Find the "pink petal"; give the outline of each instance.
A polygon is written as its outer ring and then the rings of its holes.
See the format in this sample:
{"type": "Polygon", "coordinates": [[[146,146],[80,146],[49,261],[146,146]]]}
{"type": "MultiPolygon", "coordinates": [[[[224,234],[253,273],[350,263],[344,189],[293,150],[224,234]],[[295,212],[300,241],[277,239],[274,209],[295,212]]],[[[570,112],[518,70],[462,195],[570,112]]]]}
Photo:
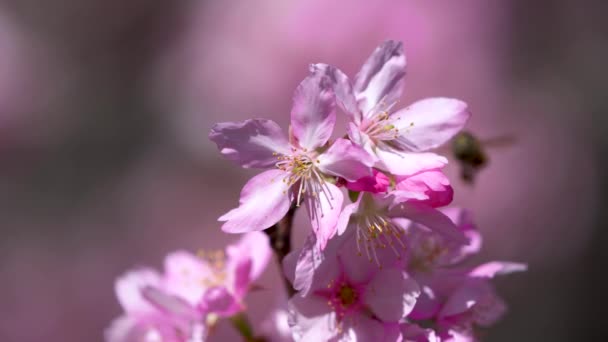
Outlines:
{"type": "Polygon", "coordinates": [[[214,313],[225,318],[233,315],[242,310],[242,306],[232,294],[223,286],[217,286],[209,289],[205,294],[199,308],[202,312],[209,313],[214,313]]]}
{"type": "Polygon", "coordinates": [[[170,253],[166,256],[164,261],[165,277],[165,288],[170,294],[177,295],[186,300],[192,305],[197,305],[206,289],[204,282],[211,282],[215,280],[215,276],[209,264],[204,260],[186,251],[178,251],[170,253]]]}
{"type": "Polygon", "coordinates": [[[424,200],[423,203],[436,208],[450,204],[453,198],[453,190],[447,177],[439,170],[427,170],[414,175],[406,177],[397,177],[396,189],[424,194],[428,199],[424,200]]]}
{"type": "Polygon", "coordinates": [[[370,317],[362,313],[358,313],[348,319],[350,324],[346,325],[349,329],[345,332],[350,337],[339,341],[358,341],[391,342],[398,341],[399,333],[396,324],[386,324],[370,317]]]}
{"type": "Polygon", "coordinates": [[[115,283],[115,290],[118,300],[126,313],[147,313],[156,311],[154,307],[143,297],[142,290],[147,286],[160,286],[162,282],[160,274],[153,269],[144,268],[137,270],[128,272],[117,279],[115,283]]]}
{"type": "Polygon", "coordinates": [[[506,312],[506,306],[502,300],[496,294],[490,284],[484,281],[469,281],[455,291],[446,302],[439,314],[440,319],[460,314],[471,310],[474,311],[473,320],[477,323],[486,326],[493,324],[506,312]]]}
{"type": "Polygon", "coordinates": [[[374,193],[386,193],[390,185],[390,180],[388,176],[381,172],[375,169],[372,169],[373,175],[361,178],[353,182],[348,182],[345,187],[350,190],[360,192],[362,191],[374,193]]]}
{"type": "Polygon", "coordinates": [[[288,300],[288,323],[291,328],[295,340],[300,341],[330,341],[331,338],[338,334],[338,330],[335,325],[336,321],[335,313],[331,311],[326,302],[318,299],[314,296],[304,297],[297,295],[288,300]]]}
{"type": "Polygon", "coordinates": [[[492,278],[498,275],[504,275],[516,272],[520,272],[527,271],[527,266],[526,264],[511,262],[505,262],[493,261],[495,262],[490,262],[480,265],[470,272],[470,276],[482,278],[492,278]]]}
{"type": "Polygon", "coordinates": [[[374,165],[375,161],[373,156],[359,146],[354,144],[349,140],[340,138],[333,143],[327,151],[318,156],[318,166],[320,170],[327,174],[341,177],[349,181],[355,181],[360,178],[372,175],[371,167],[374,165]]]}
{"type": "Polygon", "coordinates": [[[340,215],[338,221],[336,228],[338,235],[342,235],[345,231],[352,215],[358,211],[361,195],[358,200],[354,203],[349,204],[345,206],[340,215]]]}
{"type": "Polygon", "coordinates": [[[423,151],[438,147],[446,142],[462,129],[471,115],[467,108],[467,104],[459,100],[447,98],[430,98],[418,101],[408,107],[393,114],[392,118],[398,119],[394,121],[402,136],[397,139],[413,151],[423,151]]]}
{"type": "Polygon", "coordinates": [[[359,73],[355,76],[354,85],[354,89],[356,97],[359,102],[359,107],[365,116],[372,109],[383,100],[390,105],[399,99],[402,92],[406,70],[406,60],[401,42],[387,41],[379,45],[363,65],[359,73]]]}
{"type": "Polygon", "coordinates": [[[444,157],[433,153],[409,153],[396,150],[389,150],[382,148],[377,148],[375,152],[381,162],[379,167],[386,170],[395,175],[404,176],[410,176],[425,171],[443,168],[449,161],[444,157]]]}
{"type": "Polygon", "coordinates": [[[152,286],[147,286],[142,291],[142,295],[157,308],[171,317],[189,320],[197,319],[198,313],[195,309],[184,300],[175,296],[170,295],[156,287],[152,286]]]}
{"type": "Polygon", "coordinates": [[[250,281],[255,281],[265,269],[269,262],[272,256],[272,251],[270,247],[268,236],[264,233],[260,232],[251,232],[243,235],[239,241],[235,244],[230,245],[226,248],[226,252],[229,263],[233,263],[238,264],[242,262],[249,261],[251,262],[251,272],[249,276],[250,281]]]}
{"type": "Polygon", "coordinates": [[[286,276],[291,282],[294,288],[299,291],[303,296],[308,294],[312,287],[315,275],[318,277],[323,275],[319,270],[324,260],[324,256],[318,243],[315,234],[310,234],[307,238],[301,250],[297,251],[293,251],[287,255],[283,262],[283,269],[286,276]]]}
{"type": "Polygon", "coordinates": [[[252,260],[246,259],[238,263],[232,272],[234,272],[234,279],[233,288],[234,296],[239,300],[244,298],[247,292],[252,281],[251,276],[252,264],[252,260]]]}
{"type": "Polygon", "coordinates": [[[388,322],[396,322],[402,319],[411,312],[414,307],[417,298],[420,294],[420,290],[417,283],[413,279],[408,277],[404,272],[397,269],[384,269],[378,271],[368,285],[365,298],[366,303],[376,316],[382,320],[388,322]]]}
{"type": "Polygon", "coordinates": [[[310,67],[312,73],[318,73],[326,75],[331,82],[336,97],[337,103],[342,110],[350,117],[350,119],[356,122],[360,122],[362,118],[357,103],[351,83],[348,77],[339,69],[330,65],[321,63],[317,64],[312,64],[310,67]]]}
{"type": "Polygon", "coordinates": [[[104,332],[105,342],[128,342],[136,340],[133,335],[138,323],[133,317],[127,315],[123,315],[113,320],[108,328],[104,332]]]}
{"type": "MultiPolygon", "coordinates": [[[[424,329],[417,325],[408,323],[404,323],[400,325],[403,341],[404,342],[439,342],[441,341],[436,335],[433,329],[424,329]]],[[[449,342],[454,342],[453,340],[449,342]]]]}
{"type": "Polygon", "coordinates": [[[226,158],[235,162],[246,168],[265,168],[272,167],[277,161],[277,156],[272,153],[285,154],[289,154],[289,142],[278,125],[274,121],[263,119],[252,119],[241,122],[231,122],[219,123],[213,126],[209,135],[210,140],[216,143],[220,151],[226,158]]]}
{"type": "Polygon", "coordinates": [[[331,136],[335,123],[336,118],[335,111],[335,98],[331,82],[328,78],[320,73],[314,73],[303,80],[297,88],[294,95],[292,112],[291,113],[291,126],[294,138],[296,139],[300,146],[309,150],[313,150],[325,144],[331,136]]]}
{"type": "Polygon", "coordinates": [[[321,249],[324,249],[329,239],[333,237],[336,233],[338,220],[341,212],[343,201],[343,195],[341,190],[333,184],[325,182],[324,187],[325,191],[317,194],[316,197],[309,195],[306,196],[306,207],[309,218],[311,222],[312,228],[316,235],[321,249]]]}
{"type": "Polygon", "coordinates": [[[456,225],[465,235],[468,240],[468,244],[460,247],[456,254],[453,256],[453,262],[457,262],[461,261],[466,257],[478,253],[482,246],[483,240],[473,221],[472,216],[469,210],[456,207],[450,208],[442,208],[441,211],[453,221],[456,225]]]}
{"type": "Polygon", "coordinates": [[[464,235],[454,224],[448,217],[436,209],[420,203],[405,202],[396,204],[390,211],[390,216],[398,218],[401,217],[407,218],[414,222],[421,224],[451,240],[465,245],[468,241],[464,235]]]}
{"type": "Polygon", "coordinates": [[[268,228],[276,223],[286,214],[289,209],[291,201],[287,193],[288,187],[282,180],[287,176],[284,171],[274,169],[263,172],[250,179],[241,191],[239,207],[232,210],[220,217],[218,221],[226,221],[222,227],[222,230],[229,233],[241,233],[262,230],[268,228]]]}

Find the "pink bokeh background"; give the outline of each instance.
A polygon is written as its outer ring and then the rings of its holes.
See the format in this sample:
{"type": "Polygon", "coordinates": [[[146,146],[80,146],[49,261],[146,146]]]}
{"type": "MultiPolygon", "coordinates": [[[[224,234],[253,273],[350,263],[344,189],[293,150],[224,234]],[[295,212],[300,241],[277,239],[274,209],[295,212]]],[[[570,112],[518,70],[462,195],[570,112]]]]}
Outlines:
{"type": "MultiPolygon", "coordinates": [[[[491,161],[472,187],[459,181],[455,162],[447,169],[456,193],[454,204],[472,209],[486,240],[481,258],[529,262],[531,271],[498,284],[513,308],[505,321],[488,333],[491,341],[568,340],[570,326],[543,329],[577,309],[574,299],[556,304],[567,289],[554,283],[565,267],[583,263],[591,243],[601,202],[601,167],[589,131],[598,129],[575,82],[545,75],[530,77],[513,69],[525,69],[527,52],[517,50],[522,23],[516,2],[472,0],[454,1],[260,1],[142,2],[132,6],[111,2],[63,0],[49,12],[13,0],[0,5],[0,179],[0,209],[3,235],[0,268],[2,279],[0,333],[1,341],[99,341],[110,320],[121,312],[112,292],[114,279],[129,268],[141,265],[160,266],[164,254],[175,249],[216,249],[237,238],[220,232],[217,217],[237,204],[240,188],[255,171],[241,169],[220,157],[207,135],[213,123],[257,117],[272,118],[286,128],[293,90],[306,73],[308,64],[321,61],[336,65],[352,76],[374,47],[387,38],[404,41],[409,66],[402,106],[424,97],[449,96],[466,100],[474,113],[468,128],[481,137],[514,136],[514,145],[489,150],[491,161]],[[545,325],[529,323],[540,311],[545,325]],[[538,288],[546,290],[544,296],[533,298],[538,288]]],[[[265,290],[254,293],[248,301],[253,321],[260,323],[269,312],[267,303],[281,303],[272,290],[281,289],[278,266],[272,264],[259,283],[265,290]]],[[[215,340],[236,340],[234,332],[224,323],[218,330],[215,340]]],[[[308,228],[299,220],[294,242],[298,246],[308,228]]],[[[546,67],[558,72],[561,54],[546,67]]]]}

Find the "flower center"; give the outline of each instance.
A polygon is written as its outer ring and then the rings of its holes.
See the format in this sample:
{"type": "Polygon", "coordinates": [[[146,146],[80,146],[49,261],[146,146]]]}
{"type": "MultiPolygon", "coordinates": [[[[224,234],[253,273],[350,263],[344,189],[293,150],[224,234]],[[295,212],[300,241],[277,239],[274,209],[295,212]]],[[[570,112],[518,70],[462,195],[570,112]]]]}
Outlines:
{"type": "Polygon", "coordinates": [[[347,307],[353,304],[357,299],[357,294],[354,289],[347,285],[343,285],[340,289],[338,293],[339,293],[339,298],[343,307],[347,307]]]}
{"type": "Polygon", "coordinates": [[[413,257],[410,263],[410,268],[415,269],[422,271],[429,269],[434,265],[435,265],[439,258],[443,256],[447,251],[447,250],[440,239],[433,235],[427,235],[419,242],[418,247],[413,253],[413,257]]]}
{"type": "Polygon", "coordinates": [[[324,178],[316,166],[320,163],[315,154],[310,152],[305,149],[299,150],[292,148],[292,155],[280,155],[274,153],[277,157],[276,167],[288,174],[282,181],[290,188],[295,185],[297,187],[296,206],[300,206],[302,199],[307,193],[315,199],[321,194],[325,196],[331,205],[333,198],[324,178]]]}
{"type": "Polygon", "coordinates": [[[227,277],[227,273],[225,268],[226,262],[226,258],[225,254],[223,250],[213,250],[207,251],[202,249],[197,252],[197,256],[204,262],[207,264],[211,271],[211,272],[200,280],[201,284],[206,287],[221,285],[225,283],[227,277]]]}
{"type": "Polygon", "coordinates": [[[382,215],[376,214],[361,215],[357,220],[356,229],[356,240],[358,253],[361,257],[362,253],[361,251],[363,248],[370,262],[375,261],[378,267],[382,268],[382,265],[378,258],[376,249],[383,249],[390,248],[399,260],[401,258],[401,254],[397,247],[401,247],[402,251],[406,249],[406,244],[401,240],[404,234],[403,230],[382,215]]]}
{"type": "Polygon", "coordinates": [[[325,296],[328,300],[327,304],[329,305],[336,314],[339,321],[341,321],[350,311],[357,310],[360,306],[360,296],[358,290],[350,284],[343,278],[340,280],[332,280],[328,285],[328,291],[325,296]]]}

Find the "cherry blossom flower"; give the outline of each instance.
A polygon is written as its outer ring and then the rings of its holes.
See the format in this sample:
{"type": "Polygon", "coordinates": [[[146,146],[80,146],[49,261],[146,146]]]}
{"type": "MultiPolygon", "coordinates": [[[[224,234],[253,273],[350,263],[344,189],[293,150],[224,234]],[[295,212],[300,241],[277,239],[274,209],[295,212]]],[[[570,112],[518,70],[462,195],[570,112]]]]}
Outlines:
{"type": "Polygon", "coordinates": [[[401,42],[386,41],[375,50],[364,64],[352,83],[344,73],[335,67],[325,64],[311,64],[311,72],[326,75],[332,80],[338,104],[350,118],[349,135],[352,141],[362,146],[378,159],[377,166],[394,174],[406,176],[425,170],[440,168],[448,162],[445,158],[433,153],[413,153],[427,151],[441,145],[447,141],[462,128],[470,116],[466,103],[459,100],[448,98],[429,98],[418,101],[403,109],[393,112],[392,109],[401,96],[406,72],[406,60],[401,42]]]}
{"type": "Polygon", "coordinates": [[[116,294],[125,314],[116,320],[106,332],[106,341],[111,342],[152,341],[185,342],[202,342],[208,331],[207,324],[216,320],[217,317],[228,317],[244,310],[243,300],[252,282],[256,280],[265,268],[271,256],[267,235],[259,232],[253,232],[244,235],[237,243],[227,246],[225,251],[200,252],[199,257],[184,251],[177,251],[169,254],[165,259],[163,275],[151,269],[142,269],[130,272],[118,279],[116,283],[116,294]]]}
{"type": "Polygon", "coordinates": [[[134,341],[153,342],[158,341],[181,342],[203,342],[206,334],[206,327],[203,313],[199,311],[183,298],[172,295],[163,289],[163,277],[155,271],[150,269],[141,269],[128,273],[117,280],[115,289],[118,299],[125,312],[123,316],[116,319],[106,331],[105,336],[107,342],[130,342],[134,341]]]}
{"type": "MultiPolygon", "coordinates": [[[[400,267],[389,267],[379,268],[373,264],[362,262],[355,249],[344,245],[352,242],[354,235],[351,234],[332,239],[323,253],[323,257],[316,266],[310,289],[306,295],[302,293],[296,294],[289,302],[289,321],[295,340],[316,341],[338,340],[343,341],[382,341],[398,334],[396,327],[399,321],[405,318],[412,309],[419,294],[418,285],[400,267]]],[[[293,281],[298,272],[293,255],[283,263],[287,276],[293,281]]]]}
{"type": "Polygon", "coordinates": [[[246,168],[272,168],[252,178],[244,187],[241,193],[239,206],[220,217],[219,221],[225,221],[222,229],[227,232],[236,233],[266,229],[279,221],[287,212],[292,204],[299,205],[304,202],[314,231],[323,245],[335,234],[335,227],[343,202],[343,195],[338,187],[331,182],[334,176],[353,181],[371,174],[372,157],[360,147],[346,139],[338,139],[328,146],[328,142],[335,124],[335,96],[328,78],[317,73],[311,75],[301,82],[295,92],[291,118],[290,135],[289,139],[284,135],[277,124],[270,120],[252,119],[237,123],[217,123],[211,130],[210,139],[215,142],[223,155],[246,168]]]}
{"type": "Polygon", "coordinates": [[[225,317],[233,315],[245,309],[243,301],[251,285],[261,274],[267,265],[271,257],[271,251],[267,237],[264,233],[252,232],[244,235],[237,243],[227,246],[225,251],[202,251],[196,256],[186,252],[180,251],[169,254],[165,260],[166,286],[170,293],[180,294],[202,311],[209,312],[225,317]]]}
{"type": "Polygon", "coordinates": [[[438,210],[423,202],[428,199],[419,193],[396,190],[386,194],[361,193],[354,203],[345,206],[339,220],[337,228],[339,235],[348,229],[355,229],[358,255],[365,254],[370,261],[374,260],[379,266],[381,263],[377,255],[377,249],[390,249],[397,258],[401,258],[402,250],[406,249],[406,238],[404,228],[411,222],[416,222],[429,228],[446,239],[460,245],[465,244],[467,241],[460,231],[449,218],[438,210]],[[402,226],[403,222],[406,222],[406,226],[402,226]]]}

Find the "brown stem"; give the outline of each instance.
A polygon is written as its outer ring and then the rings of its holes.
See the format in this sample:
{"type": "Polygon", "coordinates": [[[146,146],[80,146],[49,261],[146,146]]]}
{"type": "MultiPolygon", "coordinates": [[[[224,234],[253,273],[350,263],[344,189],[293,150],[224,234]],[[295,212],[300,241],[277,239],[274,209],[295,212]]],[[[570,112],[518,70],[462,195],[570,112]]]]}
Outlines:
{"type": "MultiPolygon", "coordinates": [[[[291,250],[291,233],[293,224],[293,220],[297,207],[292,205],[286,215],[276,224],[265,230],[266,234],[269,235],[271,247],[275,253],[280,270],[282,275],[282,263],[284,258],[291,250]]],[[[283,274],[282,278],[287,292],[290,298],[295,292],[295,291],[287,278],[283,274]]]]}

